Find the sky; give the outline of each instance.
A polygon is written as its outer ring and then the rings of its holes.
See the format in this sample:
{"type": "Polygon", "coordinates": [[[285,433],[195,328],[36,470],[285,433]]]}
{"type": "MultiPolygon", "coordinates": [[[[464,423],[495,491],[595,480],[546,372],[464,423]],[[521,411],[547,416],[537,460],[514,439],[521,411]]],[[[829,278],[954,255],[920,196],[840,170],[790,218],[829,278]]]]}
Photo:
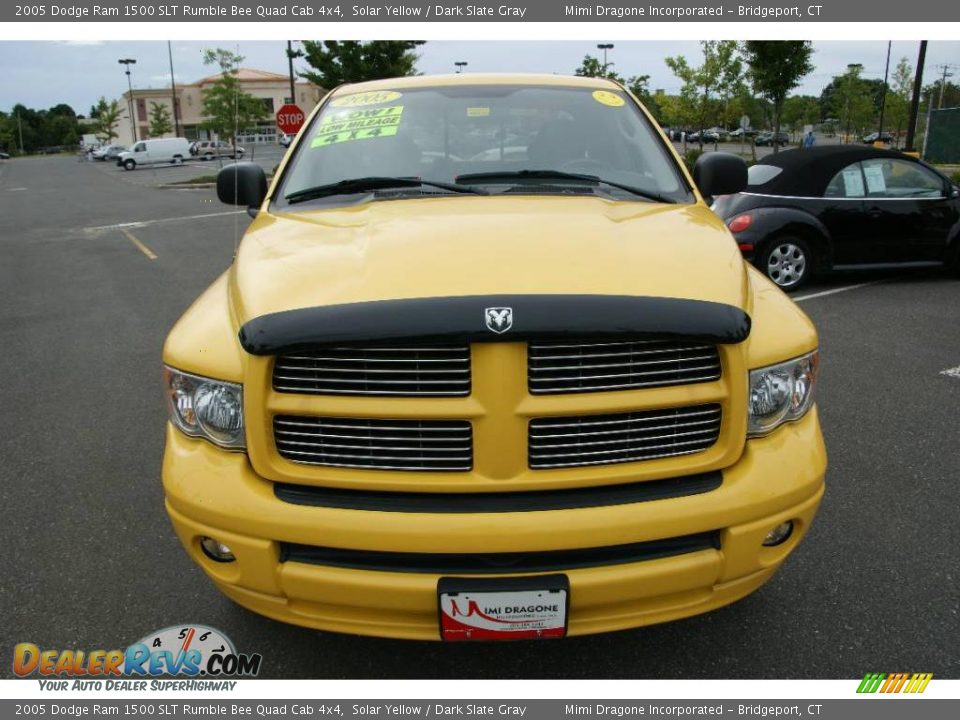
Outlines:
{"type": "MultiPolygon", "coordinates": [[[[170,69],[166,42],[147,41],[111,42],[78,41],[72,42],[0,41],[0,110],[8,110],[17,102],[33,108],[47,108],[64,102],[84,116],[101,95],[117,99],[128,87],[119,58],[135,58],[131,79],[135,88],[169,87],[170,69]]],[[[450,42],[431,41],[419,48],[418,70],[426,74],[453,72],[455,61],[468,61],[467,72],[539,72],[571,74],[586,54],[600,54],[595,45],[600,41],[502,41],[450,42]]],[[[676,93],[681,85],[664,63],[664,57],[681,54],[697,65],[702,57],[697,41],[618,41],[607,57],[622,76],[650,74],[650,88],[676,93]]],[[[880,41],[814,41],[814,70],[795,92],[817,96],[834,75],[843,73],[849,63],[863,63],[863,77],[883,79],[888,43],[880,41]]],[[[177,83],[188,83],[214,73],[214,69],[202,63],[201,55],[203,48],[221,46],[245,56],[244,66],[287,74],[286,43],[281,41],[205,42],[176,42],[171,43],[177,83]]],[[[929,42],[923,84],[931,83],[939,73],[935,66],[942,63],[954,64],[954,83],[960,79],[960,42],[929,42]]],[[[902,56],[915,65],[919,45],[917,41],[893,41],[890,71],[902,56]]],[[[295,69],[308,68],[298,60],[295,69]]]]}

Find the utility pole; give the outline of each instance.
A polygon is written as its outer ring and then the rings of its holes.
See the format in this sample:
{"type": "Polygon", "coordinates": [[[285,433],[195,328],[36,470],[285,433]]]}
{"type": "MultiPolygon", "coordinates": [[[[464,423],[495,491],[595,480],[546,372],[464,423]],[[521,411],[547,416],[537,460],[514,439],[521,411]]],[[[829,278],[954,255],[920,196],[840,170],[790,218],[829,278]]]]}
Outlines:
{"type": "Polygon", "coordinates": [[[927,45],[927,41],[921,41],[918,58],[910,112],[910,116],[905,149],[908,152],[915,152],[914,144],[916,127],[918,116],[920,100],[922,88],[922,79],[927,45]]]}
{"type": "Polygon", "coordinates": [[[883,125],[885,110],[886,98],[888,91],[888,81],[890,57],[892,45],[892,41],[888,41],[888,50],[887,54],[882,97],[879,120],[878,135],[877,140],[882,143],[883,125]]]}
{"type": "Polygon", "coordinates": [[[117,63],[124,65],[126,69],[125,72],[128,82],[128,108],[134,144],[138,141],[136,126],[136,122],[134,116],[134,101],[132,93],[132,86],[130,65],[136,64],[137,60],[129,58],[119,59],[117,63]]]}
{"type": "Polygon", "coordinates": [[[174,71],[172,56],[172,52],[171,41],[168,40],[168,52],[170,68],[171,86],[173,109],[173,116],[175,128],[174,137],[180,137],[179,116],[174,71]]]}
{"type": "Polygon", "coordinates": [[[947,78],[953,77],[953,73],[948,71],[958,66],[952,64],[940,64],[935,67],[942,70],[940,93],[938,105],[938,109],[943,109],[945,89],[947,78]]]}
{"type": "Polygon", "coordinates": [[[17,120],[19,137],[20,149],[20,154],[23,155],[24,153],[24,149],[22,129],[22,125],[19,110],[17,112],[17,120]]]}

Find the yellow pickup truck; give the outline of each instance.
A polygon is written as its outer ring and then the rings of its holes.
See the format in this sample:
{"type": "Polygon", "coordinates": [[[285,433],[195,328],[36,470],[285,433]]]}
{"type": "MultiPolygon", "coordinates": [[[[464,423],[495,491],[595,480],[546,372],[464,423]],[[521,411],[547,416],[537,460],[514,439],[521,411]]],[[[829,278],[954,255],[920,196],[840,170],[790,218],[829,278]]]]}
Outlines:
{"type": "Polygon", "coordinates": [[[162,476],[167,510],[185,550],[222,591],[239,604],[272,618],[323,630],[411,639],[484,640],[563,637],[631,628],[707,612],[746,596],[768,580],[806,534],[823,494],[826,456],[814,402],[819,345],[814,326],[790,299],[743,260],[733,237],[706,205],[711,197],[740,191],[747,181],[744,161],[723,153],[705,153],[690,174],[647,111],[624,88],[608,80],[561,76],[464,74],[384,80],[336,88],[313,112],[269,185],[256,163],[229,164],[217,177],[218,196],[255,216],[230,267],[185,313],[166,339],[162,362],[169,416],[162,476]]]}

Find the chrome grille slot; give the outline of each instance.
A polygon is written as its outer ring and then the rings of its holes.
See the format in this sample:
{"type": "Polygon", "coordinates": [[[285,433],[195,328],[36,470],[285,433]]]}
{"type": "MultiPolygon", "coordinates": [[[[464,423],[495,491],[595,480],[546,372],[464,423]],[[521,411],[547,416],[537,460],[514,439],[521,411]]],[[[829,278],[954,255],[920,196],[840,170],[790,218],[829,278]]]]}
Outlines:
{"type": "Polygon", "coordinates": [[[472,427],[468,421],[435,421],[339,418],[279,415],[274,418],[274,435],[279,455],[292,462],[333,467],[412,471],[469,471],[472,467],[472,427]]]}
{"type": "Polygon", "coordinates": [[[531,343],[528,347],[528,386],[532,394],[548,394],[611,391],[690,384],[718,380],[721,375],[721,364],[718,351],[714,345],[670,340],[635,340],[626,339],[597,342],[531,343]]]}
{"type": "Polygon", "coordinates": [[[273,371],[273,389],[280,392],[333,395],[404,396],[467,396],[471,389],[470,345],[429,344],[425,345],[366,345],[332,346],[277,356],[273,371]]]}
{"type": "Polygon", "coordinates": [[[718,439],[721,423],[721,406],[716,404],[694,406],[618,414],[544,418],[532,419],[529,424],[529,467],[539,469],[610,464],[639,461],[697,453],[711,447],[718,439]]]}

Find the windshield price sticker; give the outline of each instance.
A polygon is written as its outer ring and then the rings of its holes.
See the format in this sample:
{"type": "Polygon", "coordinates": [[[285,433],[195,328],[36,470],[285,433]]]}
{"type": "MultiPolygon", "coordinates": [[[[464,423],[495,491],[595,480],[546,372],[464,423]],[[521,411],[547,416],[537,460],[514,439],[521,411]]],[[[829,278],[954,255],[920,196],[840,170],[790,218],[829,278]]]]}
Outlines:
{"type": "Polygon", "coordinates": [[[624,99],[620,96],[612,92],[601,90],[597,90],[592,93],[593,98],[599,103],[611,107],[622,107],[625,103],[624,99]]]}
{"type": "Polygon", "coordinates": [[[335,99],[329,104],[334,107],[341,107],[348,108],[382,104],[394,101],[402,97],[401,93],[394,91],[377,91],[373,92],[356,93],[335,99]]]}
{"type": "Polygon", "coordinates": [[[393,136],[397,134],[404,106],[393,106],[387,108],[358,110],[346,113],[339,113],[322,121],[317,128],[311,147],[322,147],[327,145],[349,141],[393,136]]]}

